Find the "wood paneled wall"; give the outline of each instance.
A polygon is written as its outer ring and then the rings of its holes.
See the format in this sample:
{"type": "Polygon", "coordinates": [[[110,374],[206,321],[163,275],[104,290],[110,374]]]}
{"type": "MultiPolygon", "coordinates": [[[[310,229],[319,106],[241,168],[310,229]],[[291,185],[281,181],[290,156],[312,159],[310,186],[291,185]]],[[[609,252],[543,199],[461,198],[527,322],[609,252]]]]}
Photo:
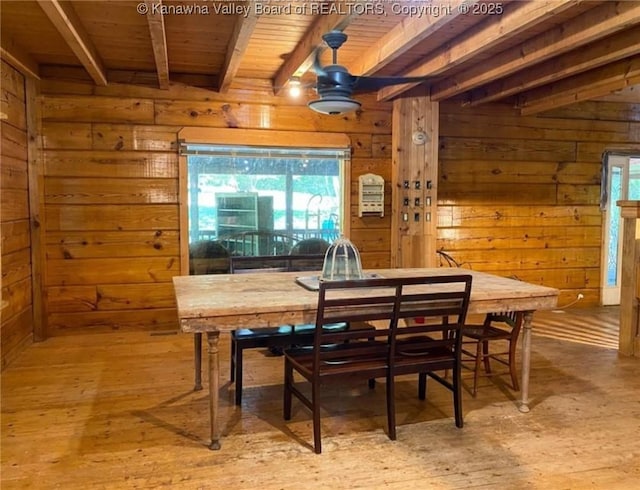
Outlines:
{"type": "Polygon", "coordinates": [[[447,251],[459,261],[477,270],[491,272],[561,289],[559,305],[568,304],[580,293],[584,294],[583,305],[599,305],[602,231],[602,214],[599,208],[601,157],[604,150],[640,149],[640,105],[608,102],[587,102],[545,113],[537,117],[521,117],[510,107],[502,105],[484,105],[471,110],[452,104],[442,104],[440,126],[439,218],[438,247],[447,251]]]}
{"type": "Polygon", "coordinates": [[[5,62],[1,60],[1,94],[2,102],[0,180],[0,215],[1,243],[2,307],[0,327],[1,361],[2,369],[8,364],[32,338],[33,313],[30,225],[28,162],[28,146],[25,80],[21,74],[5,62]]]}
{"type": "MultiPolygon", "coordinates": [[[[390,198],[383,217],[357,218],[357,176],[369,172],[381,174],[389,184],[385,194],[391,197],[391,104],[379,104],[371,97],[364,99],[365,112],[332,119],[310,112],[303,103],[238,89],[221,96],[209,91],[174,84],[167,90],[117,84],[101,87],[83,83],[46,80],[42,82],[43,196],[45,266],[43,283],[48,335],[119,329],[176,329],[176,321],[171,277],[180,273],[179,242],[177,132],[185,126],[335,132],[348,133],[353,145],[351,184],[351,237],[361,251],[366,268],[390,266],[390,198]]],[[[606,149],[628,148],[638,143],[638,112],[618,104],[592,103],[538,117],[519,118],[509,107],[495,105],[471,109],[445,103],[440,108],[439,246],[470,267],[562,289],[561,305],[573,299],[579,291],[585,295],[584,305],[599,303],[601,216],[598,206],[601,152],[606,149]]]]}
{"type": "Polygon", "coordinates": [[[351,183],[352,187],[351,238],[360,249],[365,267],[389,267],[389,217],[357,217],[357,177],[370,171],[390,180],[391,130],[391,104],[378,104],[369,97],[364,113],[332,118],[313,113],[302,103],[240,90],[221,96],[209,91],[175,85],[166,90],[111,84],[104,88],[82,83],[42,81],[42,114],[46,267],[44,284],[49,335],[118,329],[175,329],[177,325],[171,277],[188,271],[180,271],[177,132],[184,127],[241,128],[289,131],[314,131],[348,133],[353,149],[351,183]]]}

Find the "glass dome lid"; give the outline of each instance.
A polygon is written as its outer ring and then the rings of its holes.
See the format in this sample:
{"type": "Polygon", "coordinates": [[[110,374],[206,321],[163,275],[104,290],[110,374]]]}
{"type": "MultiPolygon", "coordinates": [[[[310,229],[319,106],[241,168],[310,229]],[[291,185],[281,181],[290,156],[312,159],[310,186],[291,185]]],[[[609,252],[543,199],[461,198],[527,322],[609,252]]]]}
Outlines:
{"type": "Polygon", "coordinates": [[[360,279],[364,278],[359,252],[353,243],[345,237],[341,236],[330,245],[325,254],[321,280],[347,280],[360,279]]]}

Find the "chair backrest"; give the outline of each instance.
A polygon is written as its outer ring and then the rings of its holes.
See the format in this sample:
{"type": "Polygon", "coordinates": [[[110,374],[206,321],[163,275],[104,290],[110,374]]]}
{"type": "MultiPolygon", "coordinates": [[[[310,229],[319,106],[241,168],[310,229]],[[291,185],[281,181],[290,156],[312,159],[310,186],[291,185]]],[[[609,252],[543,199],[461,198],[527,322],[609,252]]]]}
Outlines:
{"type": "Polygon", "coordinates": [[[439,267],[447,267],[460,268],[464,267],[472,270],[472,265],[468,262],[460,262],[451,255],[443,250],[438,250],[436,251],[439,262],[439,267]]]}
{"type": "Polygon", "coordinates": [[[404,325],[400,325],[392,332],[391,343],[392,365],[394,356],[400,355],[407,356],[437,350],[445,351],[456,357],[460,356],[462,341],[462,328],[465,324],[471,292],[472,276],[467,274],[426,277],[422,282],[412,282],[403,286],[400,298],[400,310],[399,319],[404,319],[404,325]],[[427,290],[423,285],[429,285],[427,290]]]}
{"type": "Polygon", "coordinates": [[[300,260],[290,263],[290,271],[321,271],[323,267],[324,259],[326,252],[330,245],[328,242],[320,238],[308,238],[297,242],[292,248],[290,252],[290,256],[301,256],[300,260]],[[301,257],[306,255],[306,260],[301,257]]]}
{"type": "Polygon", "coordinates": [[[462,266],[450,255],[442,250],[437,250],[436,252],[438,256],[440,268],[441,267],[445,266],[458,268],[462,266]]]}
{"type": "Polygon", "coordinates": [[[322,267],[322,263],[324,258],[323,254],[308,254],[303,255],[284,255],[262,256],[230,256],[230,272],[235,274],[239,273],[262,272],[276,272],[307,271],[318,270],[322,267]]]}
{"type": "Polygon", "coordinates": [[[496,327],[495,323],[501,323],[505,325],[505,330],[511,330],[511,339],[517,339],[523,323],[524,313],[519,311],[505,311],[503,312],[496,312],[487,314],[484,323],[485,327],[492,326],[496,327]]]}
{"type": "Polygon", "coordinates": [[[465,320],[468,307],[472,280],[470,275],[448,275],[399,278],[375,278],[360,280],[334,281],[320,281],[314,345],[315,367],[320,370],[322,363],[338,362],[342,352],[320,348],[324,345],[337,344],[356,338],[369,338],[370,334],[354,331],[327,332],[322,326],[332,323],[378,322],[376,336],[385,336],[387,341],[384,345],[372,343],[371,353],[381,355],[383,349],[392,364],[396,343],[407,337],[437,332],[441,334],[435,342],[439,345],[446,345],[459,348],[461,341],[460,331],[465,320]],[[422,317],[422,324],[410,320],[416,317],[422,317]],[[404,320],[406,325],[400,327],[399,320],[404,320]]]}
{"type": "Polygon", "coordinates": [[[329,241],[319,238],[308,238],[298,241],[291,249],[290,254],[295,255],[320,254],[325,254],[330,245],[329,241]]]}
{"type": "Polygon", "coordinates": [[[272,231],[247,231],[241,233],[220,237],[220,240],[230,252],[232,256],[259,256],[282,255],[287,255],[290,251],[294,243],[294,238],[286,234],[272,231]]]}
{"type": "Polygon", "coordinates": [[[212,274],[223,274],[228,273],[230,269],[229,256],[229,252],[221,243],[211,240],[200,240],[189,245],[189,272],[191,275],[212,274]]]}

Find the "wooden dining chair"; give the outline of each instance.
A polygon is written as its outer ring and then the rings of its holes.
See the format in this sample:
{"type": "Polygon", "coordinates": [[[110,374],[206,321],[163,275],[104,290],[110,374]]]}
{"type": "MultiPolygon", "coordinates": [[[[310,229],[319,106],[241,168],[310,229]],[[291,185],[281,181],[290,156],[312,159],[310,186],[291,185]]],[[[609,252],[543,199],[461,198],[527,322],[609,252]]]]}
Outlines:
{"type": "Polygon", "coordinates": [[[284,388],[284,420],[291,420],[293,394],[312,412],[314,441],[314,452],[321,454],[320,404],[321,392],[320,385],[332,378],[357,377],[372,379],[388,376],[389,348],[388,337],[390,333],[391,325],[396,319],[396,287],[393,281],[381,279],[367,279],[356,281],[320,281],[318,300],[312,348],[299,348],[285,349],[284,388]],[[374,321],[384,323],[375,330],[375,335],[358,331],[345,331],[331,332],[322,328],[327,324],[339,322],[369,324],[374,321]],[[306,395],[294,382],[294,371],[311,384],[311,396],[306,395]],[[340,296],[345,293],[351,293],[348,297],[340,296]]]}
{"type": "Polygon", "coordinates": [[[426,377],[431,376],[454,392],[456,426],[462,427],[462,417],[460,381],[460,330],[466,316],[472,277],[468,275],[398,278],[381,278],[340,281],[324,281],[320,283],[313,347],[285,349],[284,396],[283,409],[285,421],[291,419],[293,395],[312,411],[314,451],[321,454],[321,437],[320,414],[322,387],[329,380],[352,378],[364,378],[370,380],[381,377],[386,378],[386,403],[388,435],[391,440],[396,440],[395,405],[395,377],[402,374],[419,373],[418,394],[422,400],[426,395],[426,377]],[[375,333],[356,331],[326,331],[321,327],[334,322],[376,324],[375,333]],[[311,384],[310,396],[295,383],[294,372],[311,384]],[[450,382],[439,376],[434,371],[452,369],[454,373],[454,381],[450,382]],[[400,325],[398,321],[415,317],[424,318],[424,323],[400,325]]]}
{"type": "MultiPolygon", "coordinates": [[[[227,236],[214,243],[197,243],[190,247],[190,274],[226,273],[277,272],[321,270],[324,258],[324,253],[329,246],[328,242],[316,238],[301,240],[292,246],[294,240],[291,236],[275,232],[252,231],[227,236]],[[252,255],[260,249],[270,251],[271,255],[252,255]],[[231,248],[232,254],[221,243],[231,248]]],[[[274,353],[280,354],[285,346],[296,344],[309,344],[312,340],[313,325],[282,325],[282,326],[239,329],[231,333],[231,353],[230,357],[231,371],[231,382],[235,382],[235,404],[241,406],[243,371],[243,350],[251,348],[268,348],[274,353]]],[[[194,336],[194,391],[202,390],[202,334],[197,332],[194,336]]],[[[345,328],[343,324],[332,328],[345,328]]]]}
{"type": "Polygon", "coordinates": [[[488,376],[493,375],[490,362],[494,360],[504,365],[508,366],[513,389],[518,392],[519,386],[517,377],[516,354],[517,344],[524,317],[523,312],[506,311],[508,312],[491,313],[487,314],[483,323],[479,325],[468,324],[463,327],[463,354],[472,362],[473,378],[472,396],[476,397],[479,376],[483,364],[485,372],[488,376]],[[497,350],[491,350],[491,345],[498,345],[502,346],[497,350]],[[467,345],[471,345],[475,348],[467,349],[467,345]]]}
{"type": "MultiPolygon", "coordinates": [[[[251,329],[244,329],[232,332],[231,353],[231,381],[233,382],[237,373],[236,366],[239,366],[240,381],[242,377],[242,349],[254,347],[268,347],[272,341],[276,346],[280,337],[291,335],[291,326],[287,325],[258,331],[251,329]],[[240,349],[236,348],[237,342],[240,342],[240,349]],[[240,359],[236,361],[236,351],[240,359]]],[[[231,256],[227,253],[228,263],[226,273],[273,272],[282,272],[290,270],[291,263],[299,257],[281,256],[268,256],[264,257],[248,256],[231,256]]],[[[202,390],[202,333],[194,333],[194,391],[202,390]]],[[[311,257],[304,256],[306,260],[322,261],[323,255],[311,257]]],[[[236,404],[240,405],[241,393],[236,393],[236,404]]]]}
{"type": "Polygon", "coordinates": [[[455,425],[459,428],[463,428],[462,393],[461,375],[462,365],[462,329],[465,322],[469,304],[472,281],[472,276],[468,274],[429,277],[426,282],[431,288],[429,292],[414,291],[419,284],[410,284],[404,287],[401,300],[399,319],[404,321],[404,326],[399,326],[392,337],[392,360],[391,365],[392,377],[409,374],[418,374],[418,397],[421,401],[426,399],[427,378],[431,378],[452,392],[455,425]],[[451,381],[446,376],[450,370],[452,374],[451,381]],[[413,320],[420,317],[419,323],[413,320]]]}
{"type": "MultiPolygon", "coordinates": [[[[245,350],[255,348],[282,349],[286,346],[298,343],[309,343],[312,337],[312,325],[288,325],[269,327],[259,327],[238,329],[231,332],[230,371],[230,381],[235,383],[235,404],[239,406],[242,402],[243,378],[243,359],[245,350]]],[[[313,255],[285,255],[263,256],[232,256],[231,261],[231,273],[238,274],[256,272],[285,272],[303,269],[307,267],[317,270],[321,269],[324,255],[320,254],[313,255]]]]}
{"type": "MultiPolygon", "coordinates": [[[[272,327],[255,327],[239,329],[231,331],[230,374],[231,382],[235,382],[235,404],[240,406],[242,402],[243,382],[243,359],[245,350],[255,348],[268,348],[271,352],[281,353],[285,347],[313,344],[315,324],[289,324],[272,327]]],[[[231,273],[305,271],[322,269],[324,254],[304,254],[300,255],[254,257],[231,257],[231,273]]],[[[325,330],[330,331],[347,330],[370,334],[375,327],[361,323],[351,324],[344,322],[334,322],[324,326],[325,330]]]]}

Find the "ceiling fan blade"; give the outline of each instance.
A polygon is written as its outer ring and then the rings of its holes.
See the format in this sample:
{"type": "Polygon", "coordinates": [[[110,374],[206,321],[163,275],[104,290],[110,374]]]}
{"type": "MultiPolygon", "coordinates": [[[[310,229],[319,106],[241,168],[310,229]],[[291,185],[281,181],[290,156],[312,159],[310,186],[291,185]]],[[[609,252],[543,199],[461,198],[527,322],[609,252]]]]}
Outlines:
{"type": "Polygon", "coordinates": [[[318,77],[326,76],[327,73],[320,63],[320,55],[321,49],[317,48],[316,47],[314,54],[313,63],[312,67],[314,72],[315,72],[318,77]]]}
{"type": "Polygon", "coordinates": [[[375,77],[355,76],[353,84],[353,93],[361,93],[375,91],[387,86],[409,83],[424,82],[429,78],[425,76],[419,77],[375,77]]]}

